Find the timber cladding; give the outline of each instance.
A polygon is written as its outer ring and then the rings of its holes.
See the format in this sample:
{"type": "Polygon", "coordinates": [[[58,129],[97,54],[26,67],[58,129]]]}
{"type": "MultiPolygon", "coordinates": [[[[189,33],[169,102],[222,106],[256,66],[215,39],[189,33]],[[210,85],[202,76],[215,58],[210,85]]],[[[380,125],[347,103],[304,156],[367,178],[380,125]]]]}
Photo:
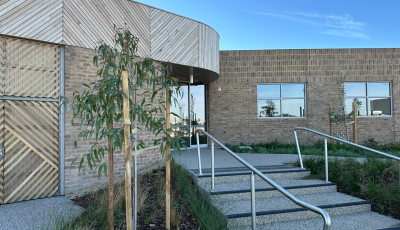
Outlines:
{"type": "MultiPolygon", "coordinates": [[[[328,106],[330,100],[335,111],[339,106],[337,84],[340,71],[347,73],[346,82],[363,82],[386,81],[392,82],[392,97],[393,115],[389,117],[358,117],[358,139],[360,143],[364,140],[371,138],[383,143],[394,141],[400,141],[400,112],[400,91],[399,87],[400,69],[400,48],[372,49],[313,49],[289,50],[255,50],[233,51],[220,51],[220,78],[208,86],[209,130],[212,135],[223,143],[240,143],[265,142],[277,139],[284,142],[294,143],[293,128],[298,126],[307,127],[325,133],[329,133],[328,106]],[[263,83],[306,83],[306,100],[307,118],[257,118],[257,84],[263,83]],[[217,91],[219,86],[223,87],[221,91],[217,91]]],[[[314,141],[321,138],[309,133],[297,132],[301,142],[314,141]]],[[[344,132],[342,126],[334,125],[334,132],[344,132]]],[[[350,128],[350,138],[352,135],[352,128],[350,128]]]]}
{"type": "Polygon", "coordinates": [[[0,88],[1,96],[4,96],[0,102],[0,204],[9,203],[53,196],[59,194],[59,132],[59,107],[58,98],[60,94],[61,48],[57,45],[10,37],[0,36],[0,88]]]}
{"type": "Polygon", "coordinates": [[[219,34],[209,26],[197,21],[162,10],[140,3],[128,0],[57,0],[53,1],[41,0],[27,0],[23,1],[3,0],[0,7],[0,34],[80,47],[94,49],[101,40],[108,44],[114,44],[114,25],[118,28],[128,28],[140,39],[138,53],[142,57],[150,57],[156,60],[203,68],[219,73],[218,59],[219,51],[219,34]]]}
{"type": "MultiPolygon", "coordinates": [[[[75,120],[75,127],[71,123],[73,112],[69,104],[65,114],[65,150],[64,154],[65,158],[65,195],[69,198],[82,195],[87,193],[107,186],[107,178],[103,175],[99,180],[97,171],[91,171],[85,162],[79,172],[78,161],[71,167],[70,164],[74,158],[85,156],[89,153],[91,147],[94,142],[93,140],[84,140],[79,137],[80,130],[79,129],[80,121],[75,120]],[[77,144],[75,147],[75,141],[77,144]]],[[[86,88],[81,84],[85,83],[88,84],[98,79],[97,74],[97,70],[92,63],[93,57],[97,53],[92,49],[82,48],[70,46],[65,46],[65,68],[64,72],[65,80],[65,96],[72,102],[74,90],[82,91],[86,88]]],[[[138,161],[138,172],[141,173],[147,170],[158,167],[160,165],[165,164],[165,158],[157,151],[153,151],[137,157],[138,161]]],[[[125,173],[125,166],[124,153],[120,152],[114,151],[114,177],[116,181],[123,180],[125,173]]],[[[151,146],[155,137],[150,132],[142,130],[138,132],[139,139],[144,141],[147,146],[151,146]]],[[[162,113],[157,114],[160,118],[166,115],[162,113]]],[[[114,127],[121,126],[123,124],[115,124],[114,127]]],[[[143,88],[142,92],[151,90],[143,88]]],[[[107,160],[107,152],[104,159],[107,160]]],[[[138,97],[138,102],[142,99],[138,97]]],[[[151,95],[147,96],[149,100],[151,95]]]]}

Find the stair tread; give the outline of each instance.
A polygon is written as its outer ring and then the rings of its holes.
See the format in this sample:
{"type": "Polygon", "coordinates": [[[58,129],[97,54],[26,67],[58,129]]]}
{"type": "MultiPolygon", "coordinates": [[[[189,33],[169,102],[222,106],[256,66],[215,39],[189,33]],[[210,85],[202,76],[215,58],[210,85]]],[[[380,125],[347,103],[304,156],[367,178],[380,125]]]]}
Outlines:
{"type": "MultiPolygon", "coordinates": [[[[297,169],[301,169],[297,167],[290,165],[281,164],[279,165],[275,165],[257,166],[253,166],[257,169],[261,171],[264,170],[278,170],[297,169]]],[[[247,167],[222,167],[220,168],[214,168],[214,172],[217,173],[235,172],[250,171],[247,167]]],[[[202,173],[205,174],[211,174],[211,168],[202,168],[202,173]]],[[[200,170],[196,169],[190,169],[193,173],[198,174],[200,170]]]]}
{"type": "MultiPolygon", "coordinates": [[[[357,230],[361,229],[366,230],[373,230],[385,228],[390,228],[400,223],[398,220],[385,216],[379,214],[374,212],[362,212],[359,213],[331,216],[331,226],[330,230],[334,230],[351,229],[357,230]]],[[[323,229],[323,218],[313,218],[311,219],[307,219],[291,221],[283,222],[277,222],[269,224],[257,225],[257,229],[280,230],[284,229],[287,230],[300,230],[319,229],[323,229]]],[[[251,229],[251,226],[241,226],[240,229],[251,229]]]]}
{"type": "MultiPolygon", "coordinates": [[[[359,202],[365,201],[364,200],[336,192],[332,193],[324,193],[305,195],[301,195],[295,196],[299,199],[305,202],[316,206],[340,204],[344,203],[359,202]]],[[[274,197],[276,198],[262,199],[256,199],[256,212],[270,211],[277,210],[285,210],[290,209],[303,208],[285,197],[274,197]]],[[[251,204],[250,200],[246,200],[230,201],[228,202],[219,200],[214,197],[213,200],[222,212],[228,215],[234,214],[247,213],[251,213],[251,204]]]]}
{"type": "MultiPolygon", "coordinates": [[[[265,174],[272,173],[284,173],[303,172],[307,172],[311,171],[309,169],[293,168],[288,168],[286,169],[271,169],[261,170],[259,171],[265,174]]],[[[228,172],[214,173],[215,177],[231,176],[242,175],[250,175],[251,173],[251,171],[249,170],[247,171],[236,171],[228,172]]],[[[211,177],[211,173],[204,173],[201,175],[197,175],[198,178],[206,178],[211,177]]]]}
{"type": "MultiPolygon", "coordinates": [[[[303,186],[322,185],[336,185],[333,183],[328,183],[324,182],[326,181],[313,179],[314,180],[306,180],[298,178],[290,178],[286,179],[278,179],[274,180],[276,183],[283,187],[303,186]]],[[[229,191],[246,190],[250,190],[250,180],[246,181],[227,183],[215,184],[215,192],[222,191],[229,191]]],[[[255,187],[256,189],[260,189],[273,188],[270,184],[263,180],[258,180],[260,181],[255,181],[255,187]]],[[[211,187],[211,184],[201,184],[199,185],[207,191],[209,191],[211,187]]]]}

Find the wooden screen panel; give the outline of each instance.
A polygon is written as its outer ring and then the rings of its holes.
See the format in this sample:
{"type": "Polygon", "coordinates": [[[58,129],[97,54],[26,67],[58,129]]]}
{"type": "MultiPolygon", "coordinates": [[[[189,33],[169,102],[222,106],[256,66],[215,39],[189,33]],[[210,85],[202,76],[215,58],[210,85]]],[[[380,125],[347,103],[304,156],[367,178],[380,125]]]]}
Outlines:
{"type": "Polygon", "coordinates": [[[5,96],[31,97],[40,98],[57,98],[59,95],[60,81],[60,47],[56,45],[16,38],[0,37],[0,92],[5,96]]]}
{"type": "Polygon", "coordinates": [[[4,163],[3,158],[4,154],[2,146],[3,146],[4,127],[5,123],[4,125],[4,101],[2,100],[0,100],[0,204],[3,204],[4,196],[4,172],[3,167],[4,163]]]}
{"type": "Polygon", "coordinates": [[[58,103],[54,102],[14,101],[4,101],[4,143],[5,155],[3,160],[4,170],[4,203],[9,203],[53,196],[58,194],[58,103]]]}
{"type": "Polygon", "coordinates": [[[4,92],[4,85],[5,69],[6,57],[5,53],[6,53],[5,47],[6,43],[6,39],[5,38],[0,36],[0,94],[2,95],[4,92]]]}

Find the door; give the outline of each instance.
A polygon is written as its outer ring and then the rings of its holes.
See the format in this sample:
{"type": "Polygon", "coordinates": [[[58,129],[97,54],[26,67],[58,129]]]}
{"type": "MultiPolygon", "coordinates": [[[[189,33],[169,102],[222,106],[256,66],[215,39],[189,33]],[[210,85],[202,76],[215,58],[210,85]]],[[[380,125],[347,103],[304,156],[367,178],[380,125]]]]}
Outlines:
{"type": "Polygon", "coordinates": [[[4,151],[3,166],[4,172],[3,179],[4,187],[3,192],[4,196],[3,200],[4,204],[53,196],[57,194],[58,190],[58,102],[34,101],[4,100],[4,116],[3,141],[4,151]]]}
{"type": "MultiPolygon", "coordinates": [[[[201,129],[206,131],[206,104],[205,89],[205,85],[190,85],[190,113],[191,121],[190,125],[191,131],[191,144],[193,147],[197,146],[196,130],[201,129]]],[[[207,146],[207,137],[203,133],[199,133],[199,141],[201,146],[207,146]]]]}
{"type": "Polygon", "coordinates": [[[188,94],[189,90],[189,86],[182,83],[180,90],[180,94],[178,95],[173,95],[177,98],[177,102],[176,104],[173,100],[170,107],[172,112],[178,115],[180,117],[174,116],[176,115],[171,114],[171,126],[170,126],[174,131],[176,133],[180,133],[184,135],[181,139],[181,147],[185,146],[190,148],[189,122],[190,124],[189,107],[188,94]]]}

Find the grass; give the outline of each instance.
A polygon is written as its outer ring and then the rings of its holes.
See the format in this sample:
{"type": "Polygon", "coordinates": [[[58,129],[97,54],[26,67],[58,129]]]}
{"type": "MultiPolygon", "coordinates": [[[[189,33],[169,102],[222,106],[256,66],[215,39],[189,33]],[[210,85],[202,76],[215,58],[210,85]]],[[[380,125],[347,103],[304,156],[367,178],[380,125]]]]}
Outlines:
{"type": "MultiPolygon", "coordinates": [[[[219,229],[226,229],[226,217],[221,213],[211,204],[209,195],[197,187],[189,176],[189,172],[180,165],[175,164],[172,168],[171,177],[171,224],[172,229],[199,229],[199,227],[206,230],[219,229]],[[181,226],[183,223],[185,227],[181,226]]],[[[165,176],[159,167],[158,173],[154,176],[152,169],[146,175],[142,175],[138,181],[138,226],[147,227],[151,224],[158,226],[165,226],[165,176]]],[[[72,221],[65,221],[68,219],[61,216],[54,215],[55,226],[49,225],[48,229],[72,230],[73,229],[108,229],[108,190],[104,189],[94,193],[89,197],[90,203],[84,212],[72,221]]],[[[126,229],[125,208],[125,195],[124,184],[120,183],[115,186],[114,202],[115,202],[114,212],[115,226],[116,229],[126,229]]]]}
{"type": "MultiPolygon", "coordinates": [[[[329,175],[329,181],[337,183],[338,191],[344,193],[363,199],[371,201],[373,211],[399,219],[400,219],[399,169],[398,163],[390,160],[367,159],[362,163],[359,162],[353,159],[339,160],[330,161],[328,165],[329,175]]],[[[323,157],[308,157],[303,160],[304,167],[309,168],[312,174],[310,178],[325,179],[325,165],[323,157]]],[[[300,162],[296,162],[295,165],[300,166],[300,162]]]]}
{"type": "MultiPolygon", "coordinates": [[[[226,144],[226,147],[235,152],[240,153],[267,153],[290,154],[297,154],[297,149],[295,144],[279,142],[276,140],[264,143],[258,143],[248,144],[242,143],[239,145],[226,144]],[[252,149],[246,148],[239,148],[239,146],[247,146],[245,145],[252,147],[252,149]]],[[[328,144],[328,152],[329,156],[356,157],[379,158],[384,158],[383,156],[348,145],[334,142],[332,145],[329,141],[328,144]]],[[[400,142],[394,142],[386,144],[381,144],[373,139],[369,139],[361,143],[361,145],[397,156],[400,156],[400,142]]],[[[319,140],[312,144],[308,145],[304,144],[300,145],[300,148],[302,155],[309,155],[320,156],[324,155],[324,144],[323,140],[319,140]]]]}
{"type": "Polygon", "coordinates": [[[184,194],[187,201],[190,205],[198,220],[200,224],[201,229],[208,230],[213,230],[218,229],[222,230],[227,228],[227,221],[225,215],[212,205],[209,194],[195,185],[189,176],[189,172],[180,165],[176,165],[174,168],[174,172],[176,176],[178,190],[183,194],[184,194]]]}

